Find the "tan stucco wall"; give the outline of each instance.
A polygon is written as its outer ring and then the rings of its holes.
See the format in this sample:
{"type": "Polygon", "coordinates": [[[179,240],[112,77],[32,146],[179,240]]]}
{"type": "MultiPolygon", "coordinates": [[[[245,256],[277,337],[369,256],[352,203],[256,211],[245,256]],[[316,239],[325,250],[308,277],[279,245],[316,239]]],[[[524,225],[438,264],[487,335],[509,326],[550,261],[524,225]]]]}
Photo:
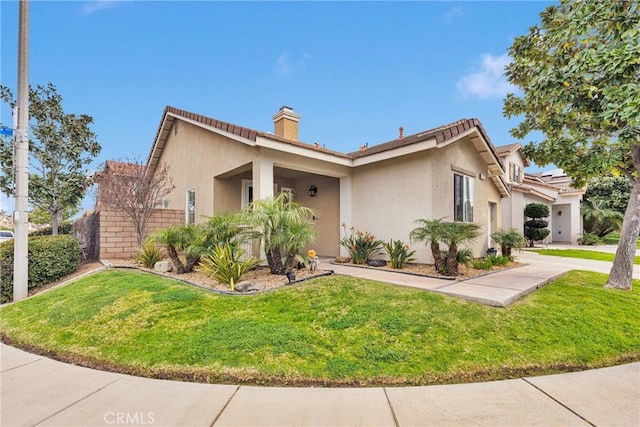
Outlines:
{"type": "Polygon", "coordinates": [[[185,209],[186,201],[186,191],[192,188],[196,189],[196,223],[204,222],[203,216],[213,216],[214,194],[213,188],[215,176],[234,169],[251,162],[255,156],[255,148],[236,141],[231,141],[224,137],[185,122],[180,121],[176,132],[172,129],[162,153],[160,164],[166,162],[169,166],[176,187],[169,197],[169,209],[185,209]]]}
{"type": "MultiPolygon", "coordinates": [[[[429,219],[442,218],[448,221],[453,221],[454,172],[451,165],[469,172],[476,176],[474,180],[474,222],[481,226],[482,233],[472,247],[475,256],[484,256],[488,245],[488,202],[495,202],[495,222],[494,229],[501,227],[501,198],[497,189],[490,179],[480,180],[478,176],[481,172],[486,174],[486,165],[468,139],[441,148],[388,160],[356,168],[353,173],[353,205],[352,224],[347,224],[360,230],[374,233],[381,240],[399,239],[409,243],[409,233],[415,226],[414,221],[421,218],[429,219]]],[[[432,262],[430,251],[424,244],[410,244],[415,249],[418,262],[432,262]]]]}

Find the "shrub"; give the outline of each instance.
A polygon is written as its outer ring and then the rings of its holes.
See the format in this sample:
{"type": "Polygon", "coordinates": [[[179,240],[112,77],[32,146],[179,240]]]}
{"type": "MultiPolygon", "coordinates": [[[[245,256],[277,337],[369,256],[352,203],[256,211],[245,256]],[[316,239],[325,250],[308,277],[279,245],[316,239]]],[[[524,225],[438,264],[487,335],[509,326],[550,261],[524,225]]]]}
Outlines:
{"type": "Polygon", "coordinates": [[[545,239],[549,235],[550,230],[546,228],[548,225],[548,221],[541,219],[549,216],[549,208],[545,204],[539,203],[531,203],[526,205],[524,213],[526,217],[531,218],[531,219],[524,222],[524,234],[527,239],[529,239],[529,243],[530,247],[534,247],[534,242],[545,239]]]}
{"type": "Polygon", "coordinates": [[[502,256],[495,255],[491,255],[486,258],[491,262],[492,266],[497,266],[497,265],[501,266],[505,266],[506,265],[510,262],[510,258],[507,256],[502,255],[502,256]]]}
{"type": "MultiPolygon", "coordinates": [[[[472,265],[474,260],[473,255],[471,249],[465,248],[458,251],[456,259],[458,264],[466,266],[472,265]]],[[[443,262],[443,267],[438,271],[441,273],[449,275],[449,274],[446,268],[449,255],[449,251],[442,251],[441,255],[443,262]]],[[[457,269],[456,272],[457,275],[457,269]]]]}
{"type": "Polygon", "coordinates": [[[141,247],[138,249],[138,253],[136,259],[139,262],[143,265],[148,268],[154,268],[156,262],[160,261],[164,258],[164,253],[162,249],[158,248],[153,240],[148,239],[143,242],[141,247]]]}
{"type": "Polygon", "coordinates": [[[578,239],[578,243],[581,245],[597,245],[602,243],[602,239],[595,234],[591,233],[585,233],[578,239]]]}
{"type": "Polygon", "coordinates": [[[364,264],[374,256],[380,254],[383,241],[375,239],[375,236],[369,232],[355,231],[352,226],[351,231],[347,236],[346,227],[343,223],[343,227],[345,231],[345,236],[340,240],[340,244],[347,250],[353,263],[358,264],[364,264]]]}
{"type": "Polygon", "coordinates": [[[414,260],[413,255],[415,254],[415,250],[409,251],[409,246],[403,242],[399,240],[389,240],[391,241],[382,243],[383,246],[390,260],[391,266],[392,268],[397,269],[402,268],[404,264],[410,262],[414,260]]]}
{"type": "Polygon", "coordinates": [[[242,262],[239,258],[244,255],[244,251],[238,250],[237,255],[234,255],[234,249],[230,243],[215,246],[210,253],[202,257],[200,261],[200,267],[205,274],[217,280],[230,286],[231,290],[235,292],[235,283],[247,272],[253,269],[259,265],[260,261],[252,256],[242,262]]]}
{"type": "Polygon", "coordinates": [[[493,265],[491,259],[486,259],[480,258],[478,259],[474,259],[472,262],[472,266],[474,269],[485,270],[489,270],[491,269],[493,265]]]}
{"type": "MultiPolygon", "coordinates": [[[[36,288],[58,280],[76,271],[78,267],[80,258],[80,250],[78,241],[71,235],[59,235],[57,236],[44,236],[30,237],[28,244],[28,289],[36,288]]],[[[13,262],[14,240],[0,243],[0,301],[3,303],[11,301],[13,297],[13,262]]]]}
{"type": "MultiPolygon", "coordinates": [[[[59,225],[58,230],[58,235],[73,235],[73,224],[69,222],[66,222],[59,225]]],[[[29,233],[29,236],[48,236],[52,235],[52,226],[48,226],[29,233]]]]}
{"type": "Polygon", "coordinates": [[[521,250],[526,244],[526,239],[515,229],[512,228],[508,230],[500,230],[496,232],[491,235],[492,240],[501,246],[501,251],[502,255],[507,257],[511,260],[513,260],[512,251],[514,249],[521,250]]]}

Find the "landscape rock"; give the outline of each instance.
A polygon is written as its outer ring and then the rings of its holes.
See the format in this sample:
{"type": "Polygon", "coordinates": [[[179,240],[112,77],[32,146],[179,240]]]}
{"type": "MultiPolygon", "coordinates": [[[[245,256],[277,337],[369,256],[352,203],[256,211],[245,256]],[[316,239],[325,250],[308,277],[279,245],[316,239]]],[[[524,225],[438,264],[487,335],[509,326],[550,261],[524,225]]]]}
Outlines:
{"type": "Polygon", "coordinates": [[[347,257],[339,256],[335,258],[335,262],[338,263],[347,263],[351,262],[351,258],[349,257],[347,257]]]}
{"type": "Polygon", "coordinates": [[[242,282],[238,282],[235,286],[235,290],[238,292],[250,292],[261,291],[265,289],[265,285],[264,284],[254,283],[250,281],[240,281],[242,282]]]}
{"type": "Polygon", "coordinates": [[[157,261],[154,266],[154,270],[160,272],[168,272],[172,271],[173,267],[172,263],[169,261],[157,261]]]}
{"type": "Polygon", "coordinates": [[[387,262],[385,260],[377,259],[372,259],[367,261],[367,265],[373,267],[381,267],[386,266],[387,262]]]}

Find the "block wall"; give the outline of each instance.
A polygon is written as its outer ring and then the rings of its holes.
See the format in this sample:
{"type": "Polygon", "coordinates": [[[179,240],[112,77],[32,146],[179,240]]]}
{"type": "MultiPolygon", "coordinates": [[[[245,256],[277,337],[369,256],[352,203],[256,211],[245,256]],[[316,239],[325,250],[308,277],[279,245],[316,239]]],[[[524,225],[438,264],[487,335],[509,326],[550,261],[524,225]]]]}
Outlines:
{"type": "MultiPolygon", "coordinates": [[[[117,211],[107,207],[100,208],[100,259],[129,258],[133,258],[137,252],[136,234],[129,218],[117,211]]],[[[156,209],[149,221],[147,234],[148,235],[159,229],[165,228],[173,224],[183,224],[185,220],[185,214],[184,210],[172,209],[156,209]]]]}

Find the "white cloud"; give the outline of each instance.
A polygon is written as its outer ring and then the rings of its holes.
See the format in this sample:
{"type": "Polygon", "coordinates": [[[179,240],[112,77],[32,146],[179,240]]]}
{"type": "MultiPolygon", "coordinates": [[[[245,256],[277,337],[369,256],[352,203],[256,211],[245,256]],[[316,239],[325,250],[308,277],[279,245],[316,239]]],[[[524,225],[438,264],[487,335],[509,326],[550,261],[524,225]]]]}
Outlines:
{"type": "Polygon", "coordinates": [[[111,8],[116,6],[123,2],[120,0],[93,0],[85,3],[82,12],[84,16],[89,15],[97,12],[103,10],[111,8]]]}
{"type": "Polygon", "coordinates": [[[295,73],[299,71],[305,67],[308,61],[311,57],[310,54],[306,53],[303,54],[297,58],[291,58],[288,52],[283,52],[277,59],[274,69],[274,73],[281,75],[290,75],[295,73]]]}
{"type": "Polygon", "coordinates": [[[446,11],[443,15],[445,23],[448,24],[452,23],[454,20],[463,14],[463,10],[460,6],[455,6],[446,11]]]}
{"type": "Polygon", "coordinates": [[[465,96],[477,97],[481,99],[496,98],[503,97],[508,93],[516,91],[516,87],[507,82],[506,78],[503,76],[505,68],[511,61],[510,57],[506,54],[499,56],[494,56],[490,54],[484,54],[482,57],[482,63],[480,69],[460,78],[456,84],[458,92],[465,96]]]}

